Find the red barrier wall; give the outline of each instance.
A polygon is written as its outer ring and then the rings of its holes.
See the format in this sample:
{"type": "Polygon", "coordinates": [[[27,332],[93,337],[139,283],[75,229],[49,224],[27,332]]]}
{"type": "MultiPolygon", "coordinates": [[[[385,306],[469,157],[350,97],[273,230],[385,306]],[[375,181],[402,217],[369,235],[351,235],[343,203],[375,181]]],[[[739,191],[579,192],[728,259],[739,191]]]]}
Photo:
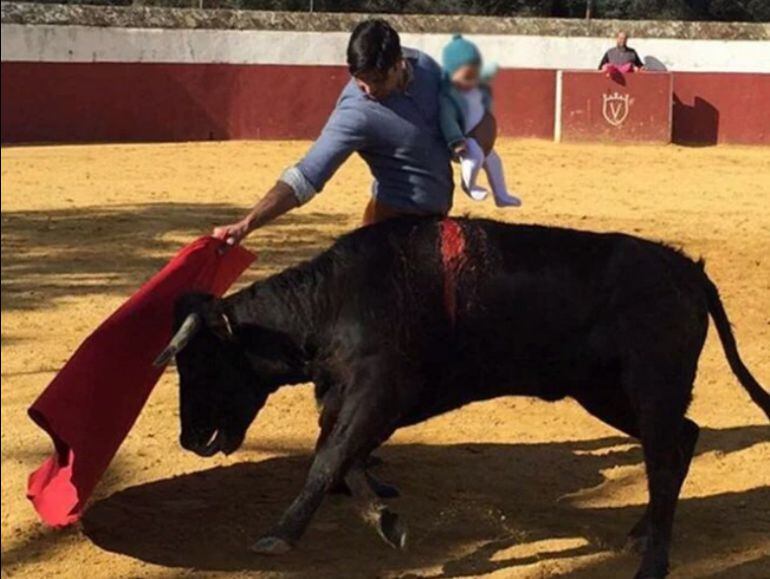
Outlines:
{"type": "MultiPolygon", "coordinates": [[[[24,142],[169,141],[245,138],[284,139],[312,139],[318,134],[348,77],[345,67],[320,66],[204,64],[3,62],[1,70],[2,142],[24,142]]],[[[770,144],[770,74],[717,73],[627,74],[621,84],[594,72],[563,72],[562,103],[562,137],[566,140],[606,140],[668,142],[673,131],[674,142],[706,144],[725,143],[770,144]],[[609,124],[603,114],[605,94],[629,95],[628,115],[618,127],[609,124]],[[673,128],[669,122],[666,101],[672,97],[668,84],[673,76],[673,128]]],[[[495,82],[495,110],[502,136],[548,138],[553,137],[556,70],[502,69],[495,82]]]]}
{"type": "Polygon", "coordinates": [[[494,82],[494,109],[498,124],[500,135],[523,138],[553,139],[554,123],[555,82],[556,70],[543,70],[509,69],[500,71],[494,82]]]}
{"type": "Polygon", "coordinates": [[[561,138],[566,141],[595,141],[669,143],[671,139],[671,96],[672,79],[670,73],[619,74],[611,76],[595,71],[564,71],[562,75],[561,138]]]}
{"type": "Polygon", "coordinates": [[[251,138],[279,139],[316,137],[322,127],[348,77],[344,67],[303,67],[301,75],[294,66],[206,64],[112,63],[56,63],[2,62],[2,141],[7,142],[167,141],[251,138]]]}
{"type": "Polygon", "coordinates": [[[753,144],[770,144],[770,74],[716,73],[693,73],[683,72],[674,74],[673,101],[673,140],[677,143],[713,144],[720,143],[753,144]]]}
{"type": "MultiPolygon", "coordinates": [[[[2,142],[166,141],[251,138],[264,139],[311,139],[317,136],[348,77],[345,67],[211,64],[2,62],[2,142]]],[[[496,110],[501,134],[516,137],[552,138],[555,71],[541,70],[504,70],[495,81],[496,110]]]]}

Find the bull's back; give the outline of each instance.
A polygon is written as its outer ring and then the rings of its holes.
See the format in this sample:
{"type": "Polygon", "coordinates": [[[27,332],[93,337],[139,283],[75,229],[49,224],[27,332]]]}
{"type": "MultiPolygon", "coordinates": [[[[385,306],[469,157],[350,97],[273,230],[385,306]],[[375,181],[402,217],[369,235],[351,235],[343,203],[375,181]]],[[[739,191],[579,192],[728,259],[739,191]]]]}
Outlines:
{"type": "Polygon", "coordinates": [[[422,302],[418,296],[429,294],[428,302],[445,300],[447,283],[453,283],[459,309],[490,308],[491,304],[503,305],[512,301],[499,303],[501,288],[518,293],[523,305],[545,314],[540,306],[547,305],[550,310],[566,314],[565,310],[586,311],[581,305],[600,301],[621,286],[640,289],[670,284],[690,285],[700,283],[700,267],[685,255],[665,245],[622,233],[602,233],[547,226],[510,224],[486,219],[452,218],[458,228],[445,228],[439,218],[401,218],[362,228],[343,236],[323,255],[335,264],[333,275],[341,280],[339,290],[351,295],[365,289],[364,296],[367,301],[392,301],[396,294],[422,302]],[[461,239],[446,239],[447,232],[461,239]]]}
{"type": "Polygon", "coordinates": [[[681,253],[661,244],[619,233],[598,233],[539,226],[512,225],[482,220],[467,220],[463,227],[479,230],[469,236],[475,244],[487,245],[472,250],[473,255],[484,255],[484,264],[468,264],[475,285],[465,299],[466,309],[457,329],[465,334],[467,364],[478,364],[480,374],[493,390],[507,382],[532,394],[547,398],[559,398],[569,391],[571,380],[578,383],[587,379],[600,368],[612,363],[625,339],[624,325],[628,320],[647,319],[670,322],[685,340],[691,324],[701,325],[706,322],[706,308],[700,286],[700,266],[681,253]]]}
{"type": "Polygon", "coordinates": [[[448,410],[465,402],[507,394],[526,394],[554,400],[567,395],[570,389],[602,368],[622,335],[612,335],[612,322],[627,305],[634,307],[649,301],[634,301],[652,290],[659,295],[676,295],[693,277],[690,272],[696,265],[688,258],[660,244],[621,234],[588,232],[550,227],[507,224],[487,220],[455,219],[461,233],[460,254],[446,255],[446,227],[437,219],[407,219],[387,222],[353,232],[340,240],[330,252],[334,261],[339,263],[337,286],[346,309],[346,319],[361,324],[361,336],[373,336],[381,347],[392,347],[394,354],[409,352],[403,362],[419,366],[425,378],[425,394],[419,405],[427,415],[448,410]]]}

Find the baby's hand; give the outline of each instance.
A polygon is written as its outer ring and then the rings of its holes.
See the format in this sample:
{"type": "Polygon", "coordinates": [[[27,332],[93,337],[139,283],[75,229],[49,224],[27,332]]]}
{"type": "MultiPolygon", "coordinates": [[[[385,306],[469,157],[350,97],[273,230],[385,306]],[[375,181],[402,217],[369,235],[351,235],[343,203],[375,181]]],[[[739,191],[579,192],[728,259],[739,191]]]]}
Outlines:
{"type": "Polygon", "coordinates": [[[465,141],[463,140],[453,146],[453,151],[456,156],[461,156],[467,152],[467,147],[465,141]]]}

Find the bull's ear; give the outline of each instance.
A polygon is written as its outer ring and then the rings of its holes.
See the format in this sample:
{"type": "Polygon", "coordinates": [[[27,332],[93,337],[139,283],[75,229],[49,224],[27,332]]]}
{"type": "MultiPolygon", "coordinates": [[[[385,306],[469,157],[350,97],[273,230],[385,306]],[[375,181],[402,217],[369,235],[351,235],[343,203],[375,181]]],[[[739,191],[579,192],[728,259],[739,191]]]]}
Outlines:
{"type": "Polygon", "coordinates": [[[205,312],[212,303],[218,299],[214,295],[200,292],[191,292],[180,295],[175,302],[174,309],[174,315],[175,329],[177,329],[190,314],[196,314],[200,315],[202,320],[206,320],[205,312]]]}
{"type": "Polygon", "coordinates": [[[205,305],[203,313],[206,325],[212,333],[222,340],[229,341],[234,339],[234,329],[230,318],[226,313],[221,299],[216,299],[205,305]]]}

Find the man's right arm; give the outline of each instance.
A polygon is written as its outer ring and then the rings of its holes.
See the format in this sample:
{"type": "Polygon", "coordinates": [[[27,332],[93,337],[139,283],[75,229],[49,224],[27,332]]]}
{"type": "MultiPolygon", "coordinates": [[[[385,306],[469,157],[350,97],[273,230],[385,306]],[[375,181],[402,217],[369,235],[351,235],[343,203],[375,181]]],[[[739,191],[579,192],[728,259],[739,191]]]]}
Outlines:
{"type": "Polygon", "coordinates": [[[284,171],[277,182],[243,219],[235,223],[215,228],[213,236],[226,240],[229,244],[237,244],[252,231],[270,222],[280,216],[312,199],[324,186],[344,161],[355,151],[363,146],[366,136],[365,118],[362,112],[341,103],[331,116],[319,137],[305,156],[300,162],[284,171]]]}
{"type": "Polygon", "coordinates": [[[605,65],[609,63],[609,51],[606,51],[603,56],[599,64],[598,69],[602,70],[605,65]]]}
{"type": "Polygon", "coordinates": [[[232,224],[216,227],[213,232],[213,236],[224,240],[230,245],[236,245],[252,231],[268,223],[300,205],[299,201],[292,188],[287,184],[279,180],[242,220],[232,224]]]}

